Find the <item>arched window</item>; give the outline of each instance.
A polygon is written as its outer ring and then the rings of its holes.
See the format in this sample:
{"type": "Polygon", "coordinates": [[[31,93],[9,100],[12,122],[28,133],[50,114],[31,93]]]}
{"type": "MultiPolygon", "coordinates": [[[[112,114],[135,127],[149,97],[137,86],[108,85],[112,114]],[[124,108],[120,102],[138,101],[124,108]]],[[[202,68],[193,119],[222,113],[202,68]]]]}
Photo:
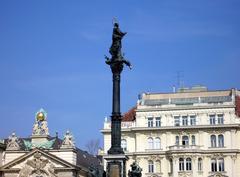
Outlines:
{"type": "Polygon", "coordinates": [[[175,144],[178,145],[179,145],[179,136],[176,136],[175,144]]]}
{"type": "Polygon", "coordinates": [[[192,163],[191,158],[187,158],[186,161],[186,170],[188,171],[192,170],[192,163]]]}
{"type": "Polygon", "coordinates": [[[154,166],[153,161],[149,160],[148,163],[148,171],[149,173],[153,173],[154,171],[154,166]]]}
{"type": "Polygon", "coordinates": [[[192,140],[192,145],[195,145],[196,144],[195,140],[195,136],[193,134],[191,138],[192,140]]]}
{"type": "Polygon", "coordinates": [[[217,170],[217,163],[216,159],[211,159],[211,170],[212,172],[216,172],[217,170]]]}
{"type": "Polygon", "coordinates": [[[184,159],[183,158],[179,158],[179,171],[184,171],[184,159]]]}
{"type": "Polygon", "coordinates": [[[224,147],[224,136],[221,134],[222,135],[218,135],[218,147],[224,147]]]}
{"type": "Polygon", "coordinates": [[[127,143],[126,139],[122,139],[121,142],[121,146],[125,152],[127,149],[127,143]]]}
{"type": "Polygon", "coordinates": [[[156,172],[158,173],[161,173],[161,163],[158,159],[156,162],[156,166],[155,164],[156,168],[156,172]]]}
{"type": "Polygon", "coordinates": [[[156,137],[158,138],[155,138],[155,149],[160,149],[161,143],[160,145],[161,141],[160,143],[160,138],[156,137]]]}
{"type": "Polygon", "coordinates": [[[188,136],[183,136],[182,139],[182,145],[185,145],[183,146],[187,145],[186,146],[189,145],[189,140],[188,136]]]}
{"type": "Polygon", "coordinates": [[[211,147],[216,147],[216,136],[215,135],[211,135],[211,147]]]}
{"type": "Polygon", "coordinates": [[[202,171],[202,158],[198,158],[198,171],[202,171]]]}
{"type": "Polygon", "coordinates": [[[154,147],[153,138],[149,137],[151,138],[148,138],[148,149],[153,149],[154,147]]]}
{"type": "Polygon", "coordinates": [[[222,158],[221,157],[218,161],[218,167],[219,171],[224,171],[224,159],[222,158]]]}

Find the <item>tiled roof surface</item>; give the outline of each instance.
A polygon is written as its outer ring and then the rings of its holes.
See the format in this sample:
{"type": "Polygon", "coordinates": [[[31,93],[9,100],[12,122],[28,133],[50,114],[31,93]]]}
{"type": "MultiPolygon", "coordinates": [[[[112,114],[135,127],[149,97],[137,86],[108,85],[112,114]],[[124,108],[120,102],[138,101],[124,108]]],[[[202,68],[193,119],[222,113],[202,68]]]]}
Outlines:
{"type": "Polygon", "coordinates": [[[86,151],[84,151],[80,149],[77,148],[76,151],[77,149],[77,165],[80,165],[86,167],[95,167],[95,168],[100,166],[100,162],[98,158],[90,154],[86,151]]]}
{"type": "Polygon", "coordinates": [[[136,107],[134,107],[131,109],[123,115],[122,120],[124,122],[130,121],[134,121],[136,118],[136,107]]]}

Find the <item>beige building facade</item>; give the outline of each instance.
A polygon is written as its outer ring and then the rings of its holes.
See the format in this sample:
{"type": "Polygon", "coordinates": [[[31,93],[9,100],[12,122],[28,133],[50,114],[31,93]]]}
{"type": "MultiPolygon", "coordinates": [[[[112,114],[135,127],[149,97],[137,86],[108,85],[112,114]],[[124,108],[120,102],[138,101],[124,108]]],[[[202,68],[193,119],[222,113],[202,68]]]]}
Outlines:
{"type": "MultiPolygon", "coordinates": [[[[129,170],[132,162],[136,161],[143,170],[142,177],[240,177],[240,109],[240,92],[235,89],[215,91],[209,91],[204,87],[194,87],[190,89],[182,89],[175,93],[143,93],[137,102],[137,106],[132,109],[123,116],[122,129],[122,146],[129,159],[127,162],[127,170],[129,170]]],[[[102,130],[104,141],[104,149],[103,156],[106,156],[111,144],[111,136],[110,132],[111,122],[105,118],[104,127],[102,130]]]]}

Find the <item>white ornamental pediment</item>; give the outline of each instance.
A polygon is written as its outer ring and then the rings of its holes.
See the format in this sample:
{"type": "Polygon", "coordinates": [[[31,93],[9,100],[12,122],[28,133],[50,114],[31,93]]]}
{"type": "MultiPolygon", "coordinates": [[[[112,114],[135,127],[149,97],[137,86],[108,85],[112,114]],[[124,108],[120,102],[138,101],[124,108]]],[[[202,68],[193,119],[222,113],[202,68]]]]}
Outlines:
{"type": "Polygon", "coordinates": [[[77,167],[56,156],[46,152],[37,148],[29,152],[10,162],[6,164],[1,167],[1,171],[19,171],[19,176],[17,177],[29,177],[32,175],[30,174],[35,174],[44,176],[48,175],[49,176],[54,177],[56,173],[55,170],[58,169],[64,168],[65,169],[72,169],[77,167]]]}

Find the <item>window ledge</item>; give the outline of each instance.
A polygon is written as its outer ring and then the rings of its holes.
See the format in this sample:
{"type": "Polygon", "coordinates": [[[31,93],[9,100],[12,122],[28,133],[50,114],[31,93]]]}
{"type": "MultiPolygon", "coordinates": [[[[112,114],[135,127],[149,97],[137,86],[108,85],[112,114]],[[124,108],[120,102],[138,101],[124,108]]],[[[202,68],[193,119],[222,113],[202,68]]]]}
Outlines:
{"type": "Polygon", "coordinates": [[[162,151],[164,149],[161,148],[159,149],[145,149],[145,151],[162,151]]]}
{"type": "Polygon", "coordinates": [[[217,149],[226,148],[226,146],[222,146],[224,147],[208,147],[208,149],[217,149]]]}
{"type": "Polygon", "coordinates": [[[181,174],[188,175],[189,175],[193,173],[193,171],[191,170],[187,170],[189,171],[178,171],[178,174],[180,174],[183,175],[181,174]]]}
{"type": "Polygon", "coordinates": [[[209,174],[213,175],[218,174],[226,174],[228,172],[224,171],[218,171],[214,172],[210,171],[209,174]]]}
{"type": "Polygon", "coordinates": [[[164,173],[160,172],[148,172],[144,174],[147,175],[154,175],[152,174],[158,175],[162,175],[164,173]]]}

